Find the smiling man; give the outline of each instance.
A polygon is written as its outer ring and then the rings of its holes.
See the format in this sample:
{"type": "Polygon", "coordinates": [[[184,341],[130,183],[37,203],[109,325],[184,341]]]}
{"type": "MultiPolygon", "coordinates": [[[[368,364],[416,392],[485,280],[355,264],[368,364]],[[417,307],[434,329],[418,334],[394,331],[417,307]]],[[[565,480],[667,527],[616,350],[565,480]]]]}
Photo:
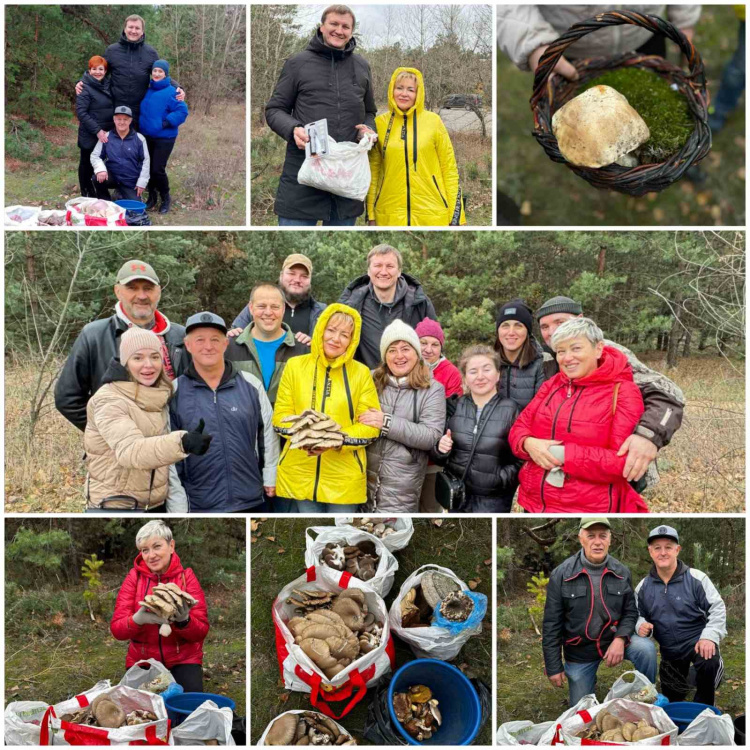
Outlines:
{"type": "Polygon", "coordinates": [[[726,607],[719,593],[706,574],[683,563],[678,557],[681,549],[677,530],[671,526],[661,525],[651,531],[647,540],[649,555],[654,563],[648,576],[639,583],[635,591],[639,617],[636,627],[639,636],[651,637],[659,643],[661,656],[660,672],[661,692],[671,701],[684,701],[691,688],[691,670],[695,675],[695,702],[714,706],[715,692],[724,674],[724,665],[719,650],[720,641],[726,636],[726,607]]]}
{"type": "Polygon", "coordinates": [[[130,327],[136,326],[153,331],[162,343],[161,353],[166,374],[172,379],[182,374],[187,365],[183,342],[185,331],[183,326],[171,323],[157,308],[161,295],[160,281],[152,266],[140,260],[129,260],[118,270],[114,291],[117,301],[114,314],[108,318],[91,322],[84,327],[73,346],[55,387],[55,405],[62,415],[82,431],[86,428],[86,407],[90,398],[98,389],[111,360],[119,356],[119,336],[130,327]]]}

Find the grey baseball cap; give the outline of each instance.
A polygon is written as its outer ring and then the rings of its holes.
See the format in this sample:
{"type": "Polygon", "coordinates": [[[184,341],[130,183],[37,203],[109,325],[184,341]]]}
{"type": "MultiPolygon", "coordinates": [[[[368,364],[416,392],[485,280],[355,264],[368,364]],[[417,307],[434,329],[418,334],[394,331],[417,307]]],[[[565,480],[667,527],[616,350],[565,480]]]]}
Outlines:
{"type": "Polygon", "coordinates": [[[133,115],[132,110],[127,106],[122,105],[115,108],[114,111],[114,115],[120,114],[130,116],[132,119],[133,115]]]}
{"type": "Polygon", "coordinates": [[[122,265],[117,274],[116,279],[117,284],[121,285],[125,285],[132,281],[139,279],[147,280],[157,285],[161,285],[159,279],[151,265],[142,261],[137,259],[133,259],[126,262],[122,265]]]}
{"type": "Polygon", "coordinates": [[[226,334],[228,329],[223,318],[211,312],[205,311],[194,314],[189,317],[186,323],[186,333],[188,333],[193,329],[203,327],[207,327],[216,328],[226,334]]]}
{"type": "Polygon", "coordinates": [[[666,538],[674,540],[679,545],[679,536],[677,530],[671,526],[661,525],[651,530],[647,539],[647,543],[651,543],[654,539],[661,538],[666,538]]]}

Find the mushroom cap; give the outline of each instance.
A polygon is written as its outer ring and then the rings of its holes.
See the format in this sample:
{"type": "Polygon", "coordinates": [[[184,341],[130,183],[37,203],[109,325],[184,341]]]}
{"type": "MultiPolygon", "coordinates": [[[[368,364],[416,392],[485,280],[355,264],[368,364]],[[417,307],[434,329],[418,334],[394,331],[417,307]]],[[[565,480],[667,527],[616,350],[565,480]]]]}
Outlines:
{"type": "Polygon", "coordinates": [[[329,646],[325,640],[317,638],[308,638],[301,641],[299,645],[302,649],[312,660],[315,664],[325,670],[331,668],[339,662],[331,655],[329,646]]]}
{"type": "Polygon", "coordinates": [[[296,734],[298,722],[297,715],[293,714],[286,714],[277,718],[271,726],[265,738],[264,745],[290,745],[296,734]]]}
{"type": "Polygon", "coordinates": [[[103,699],[97,705],[94,711],[94,715],[99,726],[109,728],[118,728],[122,726],[126,723],[127,718],[125,713],[122,709],[109,699],[103,699]]]}
{"type": "Polygon", "coordinates": [[[332,606],[332,610],[340,615],[345,625],[353,631],[360,631],[364,626],[364,615],[358,602],[351,598],[343,597],[339,596],[332,606]]]}
{"type": "Polygon", "coordinates": [[[337,598],[338,600],[345,599],[351,599],[358,603],[363,609],[366,604],[366,599],[365,594],[362,589],[352,588],[348,588],[338,594],[337,598]]]}

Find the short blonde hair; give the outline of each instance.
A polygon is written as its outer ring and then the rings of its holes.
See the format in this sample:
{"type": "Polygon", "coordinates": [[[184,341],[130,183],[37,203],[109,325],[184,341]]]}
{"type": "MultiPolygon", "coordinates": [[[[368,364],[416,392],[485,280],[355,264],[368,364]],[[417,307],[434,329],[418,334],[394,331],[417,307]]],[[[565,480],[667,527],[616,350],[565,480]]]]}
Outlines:
{"type": "Polygon", "coordinates": [[[353,333],[355,328],[355,321],[353,317],[349,314],[342,311],[337,311],[331,315],[326,324],[325,328],[328,328],[331,324],[347,323],[349,324],[353,333]]]}
{"type": "Polygon", "coordinates": [[[140,21],[143,31],[145,32],[145,20],[140,15],[135,14],[128,16],[125,20],[124,26],[130,21],[140,21]]]}
{"type": "Polygon", "coordinates": [[[368,270],[372,258],[379,255],[380,256],[392,254],[396,257],[399,270],[401,270],[403,266],[403,257],[399,250],[392,246],[386,243],[382,243],[373,247],[369,252],[367,256],[367,262],[368,270]]]}
{"type": "Polygon", "coordinates": [[[418,87],[418,81],[417,77],[414,73],[407,71],[403,71],[398,74],[394,82],[394,86],[404,79],[408,78],[413,80],[418,87]]]}
{"type": "Polygon", "coordinates": [[[594,346],[605,339],[600,328],[596,325],[592,319],[583,317],[576,317],[566,321],[558,327],[552,335],[550,341],[551,348],[556,351],[558,344],[566,340],[579,337],[584,337],[594,346]]]}
{"type": "Polygon", "coordinates": [[[470,346],[463,351],[460,357],[458,366],[461,373],[465,378],[469,361],[473,358],[479,356],[483,356],[492,362],[496,370],[500,372],[501,362],[498,353],[488,346],[481,344],[470,346]]]}

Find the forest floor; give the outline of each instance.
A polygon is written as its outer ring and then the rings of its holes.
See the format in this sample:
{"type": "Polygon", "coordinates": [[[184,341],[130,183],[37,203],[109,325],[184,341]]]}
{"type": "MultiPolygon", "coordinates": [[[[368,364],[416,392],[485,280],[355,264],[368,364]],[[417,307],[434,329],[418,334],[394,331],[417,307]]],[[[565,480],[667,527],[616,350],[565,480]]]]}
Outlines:
{"type": "MultiPolygon", "coordinates": [[[[251,686],[253,709],[251,720],[251,744],[255,744],[270,721],[285,710],[310,709],[309,694],[286,691],[280,677],[274,642],[274,628],[271,613],[272,604],[280,589],[304,573],[305,529],[312,524],[311,519],[277,518],[260,523],[252,541],[251,558],[251,686]]],[[[392,589],[384,601],[389,608],[405,579],[423,564],[433,563],[452,569],[463,581],[478,580],[476,591],[491,597],[492,578],[491,573],[492,527],[488,519],[441,520],[440,527],[430,520],[414,520],[415,533],[406,548],[395,554],[399,564],[392,589]]],[[[492,630],[490,605],[481,635],[470,639],[453,662],[470,677],[478,677],[491,685],[492,669],[492,630]]],[[[362,744],[367,744],[363,736],[369,700],[368,696],[339,722],[362,744]]],[[[394,637],[396,649],[396,669],[415,658],[408,646],[394,637]]],[[[487,721],[474,744],[490,746],[492,736],[491,721],[487,721]]],[[[332,525],[334,520],[325,520],[316,525],[332,525]]],[[[339,704],[332,704],[337,712],[342,708],[339,704]]]]}
{"type": "MultiPolygon", "coordinates": [[[[212,116],[192,112],[181,130],[167,167],[173,204],[169,214],[149,213],[154,226],[229,226],[246,224],[246,200],[245,117],[243,104],[224,103],[215,107],[212,116]]],[[[6,122],[5,205],[40,206],[45,209],[63,209],[67,200],[81,195],[77,175],[79,152],[77,145],[77,123],[72,116],[67,124],[41,130],[18,118],[8,116],[6,122]]]]}
{"type": "MultiPolygon", "coordinates": [[[[744,96],[720,133],[714,135],[712,149],[700,165],[706,180],[700,183],[684,179],[659,193],[650,193],[640,198],[594,188],[563,165],[552,162],[532,136],[533,118],[529,105],[533,81],[532,72],[520,72],[502,52],[497,58],[498,99],[497,134],[497,190],[515,203],[515,207],[505,206],[505,213],[511,224],[523,224],[537,226],[568,225],[635,226],[732,226],[745,224],[745,115],[744,96]]],[[[738,22],[731,5],[703,6],[701,19],[695,28],[694,43],[705,64],[710,96],[716,98],[723,67],[731,57],[736,46],[738,22]]],[[[676,47],[668,41],[669,58],[677,63],[676,47]]]]}
{"type": "MultiPolygon", "coordinates": [[[[744,363],[736,362],[733,367],[722,358],[697,355],[681,360],[677,368],[669,374],[683,390],[688,401],[682,426],[669,445],[659,453],[660,484],[646,494],[647,503],[653,512],[744,512],[745,420],[744,363]]],[[[29,404],[36,368],[31,364],[14,365],[6,359],[5,380],[5,482],[7,512],[74,512],[84,510],[82,490],[86,474],[81,459],[83,451],[82,434],[56,411],[50,393],[44,415],[37,425],[34,441],[30,450],[27,444],[29,404]]],[[[661,355],[640,355],[643,361],[658,370],[664,368],[661,355]]]]}

